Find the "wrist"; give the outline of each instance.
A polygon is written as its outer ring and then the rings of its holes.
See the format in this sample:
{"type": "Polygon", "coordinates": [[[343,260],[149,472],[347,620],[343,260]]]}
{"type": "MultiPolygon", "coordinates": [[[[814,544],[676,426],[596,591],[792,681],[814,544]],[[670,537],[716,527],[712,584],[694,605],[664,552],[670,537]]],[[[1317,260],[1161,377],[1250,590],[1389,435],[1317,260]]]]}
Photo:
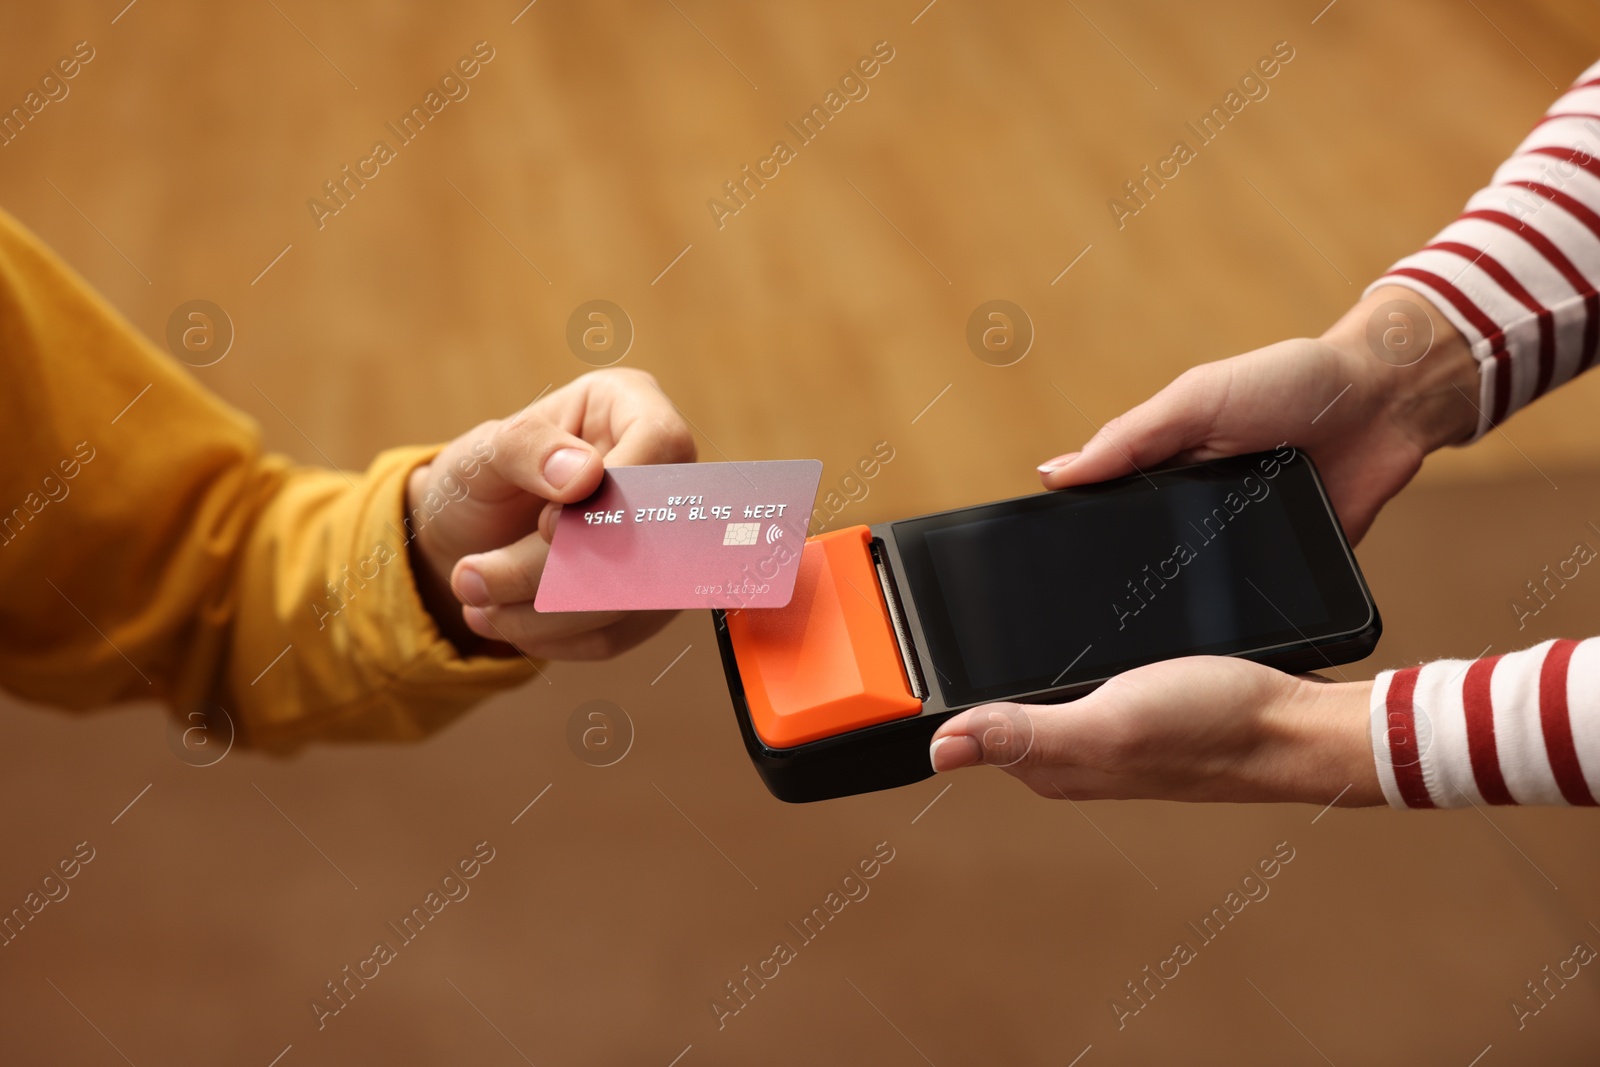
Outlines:
{"type": "Polygon", "coordinates": [[[1285,699],[1266,714],[1270,734],[1277,740],[1280,757],[1275,770],[1283,800],[1323,805],[1335,800],[1343,807],[1382,805],[1386,802],[1377,776],[1370,733],[1371,682],[1325,682],[1299,677],[1285,699]]]}
{"type": "Polygon", "coordinates": [[[1321,340],[1340,353],[1356,382],[1376,411],[1381,411],[1425,453],[1470,440],[1478,428],[1479,368],[1466,339],[1432,303],[1415,291],[1401,286],[1383,285],[1361,300],[1324,333],[1321,340]]]}
{"type": "MultiPolygon", "coordinates": [[[[462,656],[490,654],[500,645],[482,638],[467,627],[462,614],[462,606],[449,581],[457,558],[438,545],[428,524],[414,529],[408,525],[408,559],[417,593],[441,634],[462,656]]],[[[412,515],[427,492],[432,471],[430,463],[420,465],[412,470],[406,482],[405,515],[412,515]]]]}

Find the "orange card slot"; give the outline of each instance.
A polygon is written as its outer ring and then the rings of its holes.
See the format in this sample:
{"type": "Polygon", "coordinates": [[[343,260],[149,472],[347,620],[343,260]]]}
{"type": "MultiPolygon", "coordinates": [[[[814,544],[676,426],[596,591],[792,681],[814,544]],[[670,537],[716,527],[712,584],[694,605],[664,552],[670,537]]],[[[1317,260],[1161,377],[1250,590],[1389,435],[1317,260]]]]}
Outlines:
{"type": "Polygon", "coordinates": [[[746,609],[729,613],[726,620],[754,729],[768,747],[787,748],[921,712],[922,704],[908,689],[898,647],[870,552],[869,527],[855,526],[806,540],[792,601],[784,608],[746,609]]]}

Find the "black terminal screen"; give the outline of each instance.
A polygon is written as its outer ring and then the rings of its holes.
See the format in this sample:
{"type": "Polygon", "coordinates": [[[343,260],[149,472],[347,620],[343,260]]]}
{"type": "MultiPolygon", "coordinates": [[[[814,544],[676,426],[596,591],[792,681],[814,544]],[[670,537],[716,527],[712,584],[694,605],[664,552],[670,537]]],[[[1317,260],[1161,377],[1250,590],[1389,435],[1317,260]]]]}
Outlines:
{"type": "Polygon", "coordinates": [[[1363,631],[1375,617],[1371,600],[1310,462],[1291,448],[1261,453],[896,522],[893,533],[945,702],[952,708],[1100,680],[1138,665],[1185,655],[1232,654],[1304,643],[1363,631]]]}

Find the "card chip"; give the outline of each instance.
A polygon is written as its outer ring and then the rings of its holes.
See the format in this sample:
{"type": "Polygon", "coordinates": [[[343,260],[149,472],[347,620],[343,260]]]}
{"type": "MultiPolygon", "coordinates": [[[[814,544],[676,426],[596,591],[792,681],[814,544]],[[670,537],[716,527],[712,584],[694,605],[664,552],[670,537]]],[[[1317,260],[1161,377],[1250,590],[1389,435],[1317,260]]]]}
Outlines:
{"type": "Polygon", "coordinates": [[[729,522],[726,528],[723,541],[723,546],[744,546],[757,544],[761,526],[761,522],[729,522]]]}

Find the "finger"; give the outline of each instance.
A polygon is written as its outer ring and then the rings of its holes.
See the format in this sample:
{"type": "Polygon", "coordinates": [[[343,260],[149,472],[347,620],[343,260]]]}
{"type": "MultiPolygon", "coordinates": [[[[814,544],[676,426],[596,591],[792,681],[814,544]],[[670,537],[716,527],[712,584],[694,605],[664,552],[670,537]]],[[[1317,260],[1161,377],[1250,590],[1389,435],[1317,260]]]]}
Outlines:
{"type": "Polygon", "coordinates": [[[661,630],[677,613],[673,611],[627,613],[618,621],[592,631],[563,638],[533,641],[523,649],[530,655],[556,660],[591,660],[608,659],[638,645],[661,630]]]}
{"type": "Polygon", "coordinates": [[[552,502],[545,505],[540,514],[537,526],[539,534],[547,544],[553,542],[554,531],[561,512],[561,505],[552,502]]]}
{"type": "Polygon", "coordinates": [[[1230,372],[1224,363],[1207,364],[1188,371],[1150,399],[1102,427],[1078,453],[1060,457],[1041,466],[1040,473],[1047,488],[1061,488],[1128,475],[1154,467],[1184,451],[1199,448],[1212,429],[1225,398],[1230,372]]]}
{"type": "MultiPolygon", "coordinates": [[[[1140,469],[1147,470],[1163,467],[1182,466],[1217,458],[1227,453],[1205,446],[1180,450],[1165,461],[1140,469]]],[[[1082,452],[1074,452],[1057,457],[1037,467],[1041,480],[1047,489],[1062,488],[1081,483],[1078,478],[1071,478],[1064,484],[1059,484],[1052,477],[1055,471],[1068,465],[1081,456],[1082,452]]]]}
{"type": "Polygon", "coordinates": [[[480,607],[514,604],[534,600],[549,552],[549,543],[538,530],[504,547],[463,557],[456,563],[451,576],[451,587],[463,604],[480,607]]]}
{"type": "Polygon", "coordinates": [[[686,422],[649,373],[630,369],[609,369],[583,375],[500,423],[491,440],[493,456],[487,463],[494,474],[528,492],[560,503],[585,499],[599,486],[604,464],[614,466],[693,461],[696,447],[686,422]]]}
{"type": "Polygon", "coordinates": [[[568,502],[581,500],[593,493],[600,481],[603,471],[600,455],[592,444],[570,432],[535,405],[501,421],[483,444],[485,468],[494,480],[545,499],[568,502]]]}
{"type": "Polygon", "coordinates": [[[615,444],[605,454],[605,465],[612,466],[694,462],[697,452],[692,433],[686,421],[652,376],[644,372],[618,372],[606,377],[597,374],[593,390],[611,395],[610,427],[615,444]]]}
{"type": "Polygon", "coordinates": [[[635,369],[608,368],[583,375],[532,404],[529,409],[595,446],[606,458],[608,466],[614,466],[693,461],[696,449],[687,422],[650,373],[635,369]]]}
{"type": "Polygon", "coordinates": [[[462,607],[463,621],[473,632],[488,639],[508,643],[524,650],[540,642],[557,640],[608,626],[628,616],[626,612],[537,612],[531,603],[525,601],[511,605],[467,606],[462,607]]]}
{"type": "Polygon", "coordinates": [[[960,713],[940,725],[930,744],[929,757],[934,770],[942,772],[980,764],[1009,768],[1020,766],[1035,756],[1035,749],[1041,738],[1035,712],[1043,709],[1013,703],[1001,703],[981,706],[960,713]]]}

